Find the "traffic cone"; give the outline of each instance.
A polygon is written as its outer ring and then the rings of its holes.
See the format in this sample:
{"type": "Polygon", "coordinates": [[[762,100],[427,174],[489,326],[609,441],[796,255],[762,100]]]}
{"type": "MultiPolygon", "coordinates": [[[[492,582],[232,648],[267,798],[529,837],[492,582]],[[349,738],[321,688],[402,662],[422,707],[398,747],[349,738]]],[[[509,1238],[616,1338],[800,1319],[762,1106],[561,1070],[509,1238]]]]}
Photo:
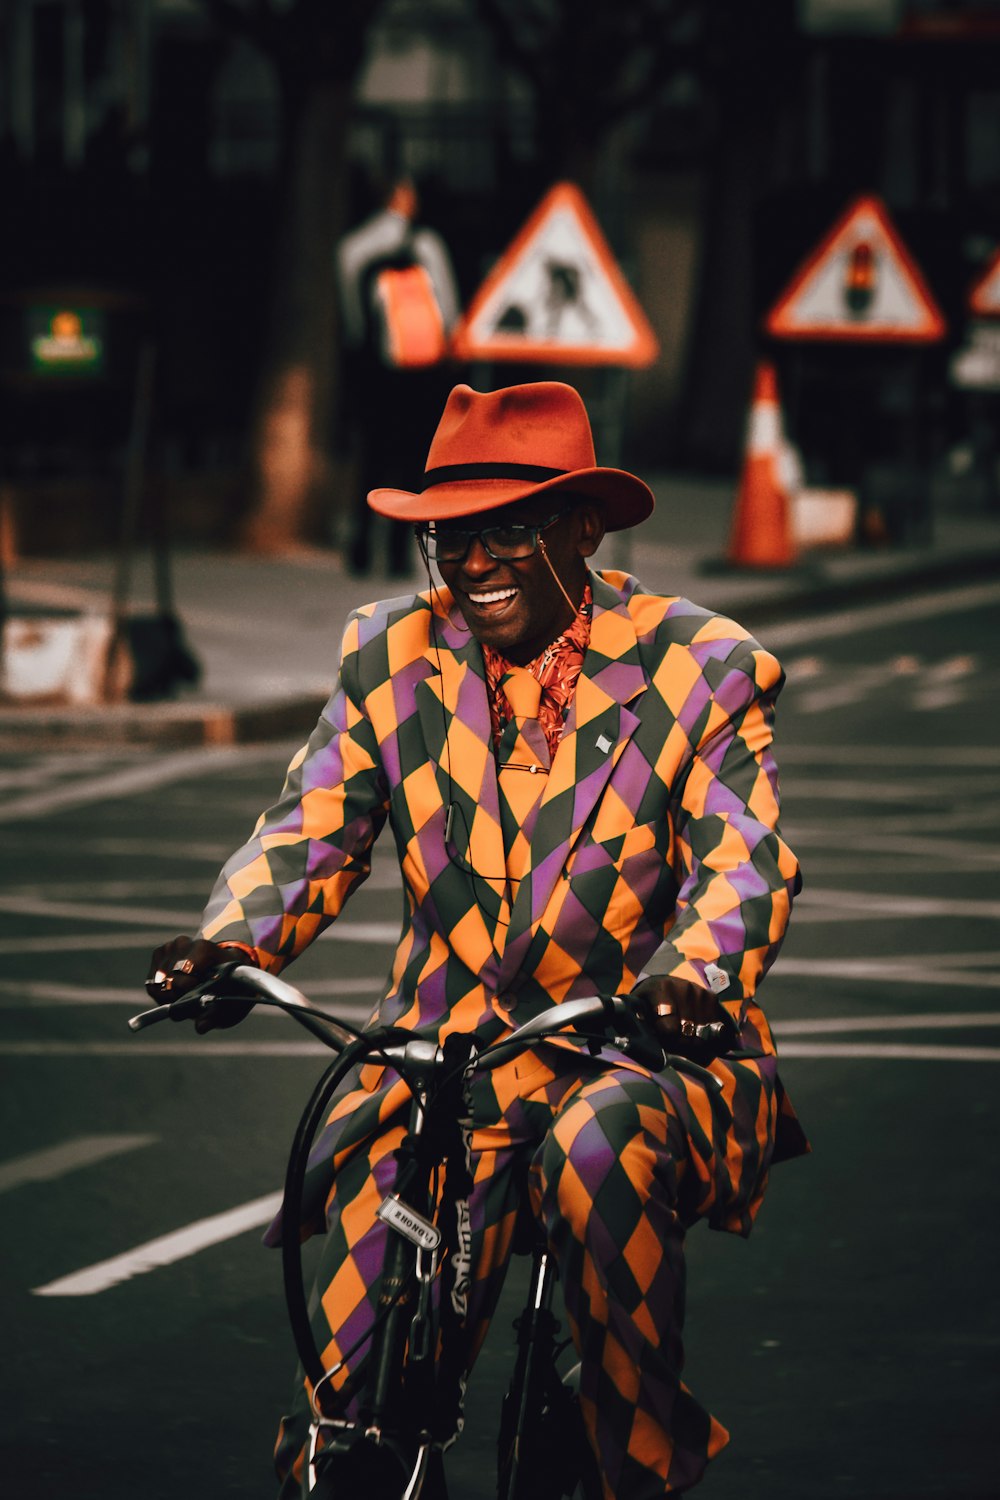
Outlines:
{"type": "Polygon", "coordinates": [[[758,363],[749,418],[744,465],[736,500],[727,561],[736,566],[777,568],[789,566],[795,561],[796,551],[793,536],[790,498],[783,455],[785,446],[775,367],[769,361],[758,363]]]}

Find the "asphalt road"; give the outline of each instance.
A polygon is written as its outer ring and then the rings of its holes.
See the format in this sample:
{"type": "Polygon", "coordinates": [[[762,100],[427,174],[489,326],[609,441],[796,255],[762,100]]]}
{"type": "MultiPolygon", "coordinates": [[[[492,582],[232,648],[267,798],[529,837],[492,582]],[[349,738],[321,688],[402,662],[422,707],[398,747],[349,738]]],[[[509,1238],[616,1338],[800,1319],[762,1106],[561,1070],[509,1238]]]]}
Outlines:
{"type": "MultiPolygon", "coordinates": [[[[996,1497],[999,1300],[995,1270],[998,1023],[1000,889],[1000,586],[980,585],[761,631],[789,669],[779,731],[787,836],[801,856],[808,880],[787,943],[763,993],[781,1045],[784,1078],[815,1145],[811,1158],[779,1168],[750,1241],[695,1230],[690,1239],[689,1383],[731,1429],[734,1441],[704,1481],[705,1500],[996,1497]]],[[[275,791],[292,745],[220,751],[5,756],[0,761],[0,1068],[0,1184],[4,1221],[0,1315],[6,1336],[0,1464],[5,1492],[45,1500],[250,1500],[271,1495],[270,1442],[295,1363],[282,1312],[278,1258],[258,1245],[298,1110],[322,1058],[282,1020],[258,1015],[237,1031],[199,1041],[179,1028],[130,1037],[124,1019],[144,1004],[140,983],[153,943],[193,924],[217,867],[275,791]]],[[[381,985],[398,920],[395,876],[388,847],[333,937],[316,944],[290,976],[313,995],[360,1018],[381,985]]],[[[455,1500],[489,1498],[492,1422],[510,1353],[515,1284],[490,1337],[470,1401],[469,1429],[450,1462],[455,1500]]]]}

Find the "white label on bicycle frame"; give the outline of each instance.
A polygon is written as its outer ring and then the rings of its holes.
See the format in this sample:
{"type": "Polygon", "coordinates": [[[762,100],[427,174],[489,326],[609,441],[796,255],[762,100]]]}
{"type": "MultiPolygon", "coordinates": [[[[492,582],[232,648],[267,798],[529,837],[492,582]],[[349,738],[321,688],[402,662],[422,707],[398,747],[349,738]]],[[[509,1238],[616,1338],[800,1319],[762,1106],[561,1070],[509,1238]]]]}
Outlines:
{"type": "Polygon", "coordinates": [[[396,1196],[390,1195],[383,1200],[377,1211],[377,1215],[415,1245],[430,1250],[436,1249],[440,1243],[441,1235],[437,1227],[417,1213],[396,1196]]]}

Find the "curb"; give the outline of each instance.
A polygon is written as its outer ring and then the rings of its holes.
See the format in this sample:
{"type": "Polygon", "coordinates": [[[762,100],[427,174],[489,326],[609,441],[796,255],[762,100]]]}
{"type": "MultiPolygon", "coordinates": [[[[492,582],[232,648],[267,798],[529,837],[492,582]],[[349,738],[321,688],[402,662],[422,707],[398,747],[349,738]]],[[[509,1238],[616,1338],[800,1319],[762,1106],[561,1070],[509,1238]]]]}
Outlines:
{"type": "Polygon", "coordinates": [[[40,748],[53,751],[117,747],[143,749],[155,746],[174,749],[229,745],[309,736],[328,695],[305,694],[269,703],[236,706],[213,703],[177,703],[131,704],[70,709],[51,706],[0,709],[0,751],[27,751],[40,748]]]}
{"type": "MultiPolygon", "coordinates": [[[[989,551],[944,558],[889,573],[873,573],[864,577],[838,581],[825,574],[811,575],[812,581],[798,589],[762,600],[746,599],[740,606],[740,622],[748,625],[747,617],[765,625],[793,618],[810,617],[828,614],[845,605],[875,602],[907,592],[918,592],[945,585],[1000,578],[1000,552],[989,551]]],[[[723,570],[708,569],[718,574],[723,570]]]]}
{"type": "MultiPolygon", "coordinates": [[[[102,707],[72,708],[34,705],[0,707],[0,751],[53,751],[117,747],[138,749],[222,746],[308,736],[327,699],[326,693],[306,692],[269,702],[238,704],[187,702],[126,703],[102,707]]],[[[762,627],[795,617],[818,617],[849,604],[861,604],[952,583],[1000,577],[1000,552],[992,551],[956,554],[908,567],[838,581],[822,570],[801,569],[796,580],[787,572],[755,575],[791,585],[786,589],[758,599],[746,597],[733,607],[741,623],[756,634],[762,627]]],[[[701,565],[702,576],[748,578],[748,571],[709,559],[701,565]]]]}

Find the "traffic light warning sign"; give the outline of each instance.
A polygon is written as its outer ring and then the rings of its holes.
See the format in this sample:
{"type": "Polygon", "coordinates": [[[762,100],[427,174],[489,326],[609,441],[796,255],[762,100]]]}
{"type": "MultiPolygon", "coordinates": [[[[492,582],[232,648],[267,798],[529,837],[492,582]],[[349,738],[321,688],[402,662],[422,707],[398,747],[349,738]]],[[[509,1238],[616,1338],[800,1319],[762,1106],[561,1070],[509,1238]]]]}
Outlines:
{"type": "Polygon", "coordinates": [[[764,321],[766,333],[782,339],[864,341],[888,343],[926,343],[938,341],[946,334],[946,323],[917,266],[879,199],[867,196],[854,201],[796,273],[764,321]]]}
{"type": "Polygon", "coordinates": [[[988,264],[983,274],[977,280],[969,293],[969,308],[976,316],[987,318],[1000,318],[1000,251],[998,251],[988,264]]]}
{"type": "Polygon", "coordinates": [[[657,338],[615,259],[584,196],[575,185],[563,181],[548,192],[483,283],[453,333],[453,351],[459,359],[641,367],[653,363],[659,351],[657,338]]]}

